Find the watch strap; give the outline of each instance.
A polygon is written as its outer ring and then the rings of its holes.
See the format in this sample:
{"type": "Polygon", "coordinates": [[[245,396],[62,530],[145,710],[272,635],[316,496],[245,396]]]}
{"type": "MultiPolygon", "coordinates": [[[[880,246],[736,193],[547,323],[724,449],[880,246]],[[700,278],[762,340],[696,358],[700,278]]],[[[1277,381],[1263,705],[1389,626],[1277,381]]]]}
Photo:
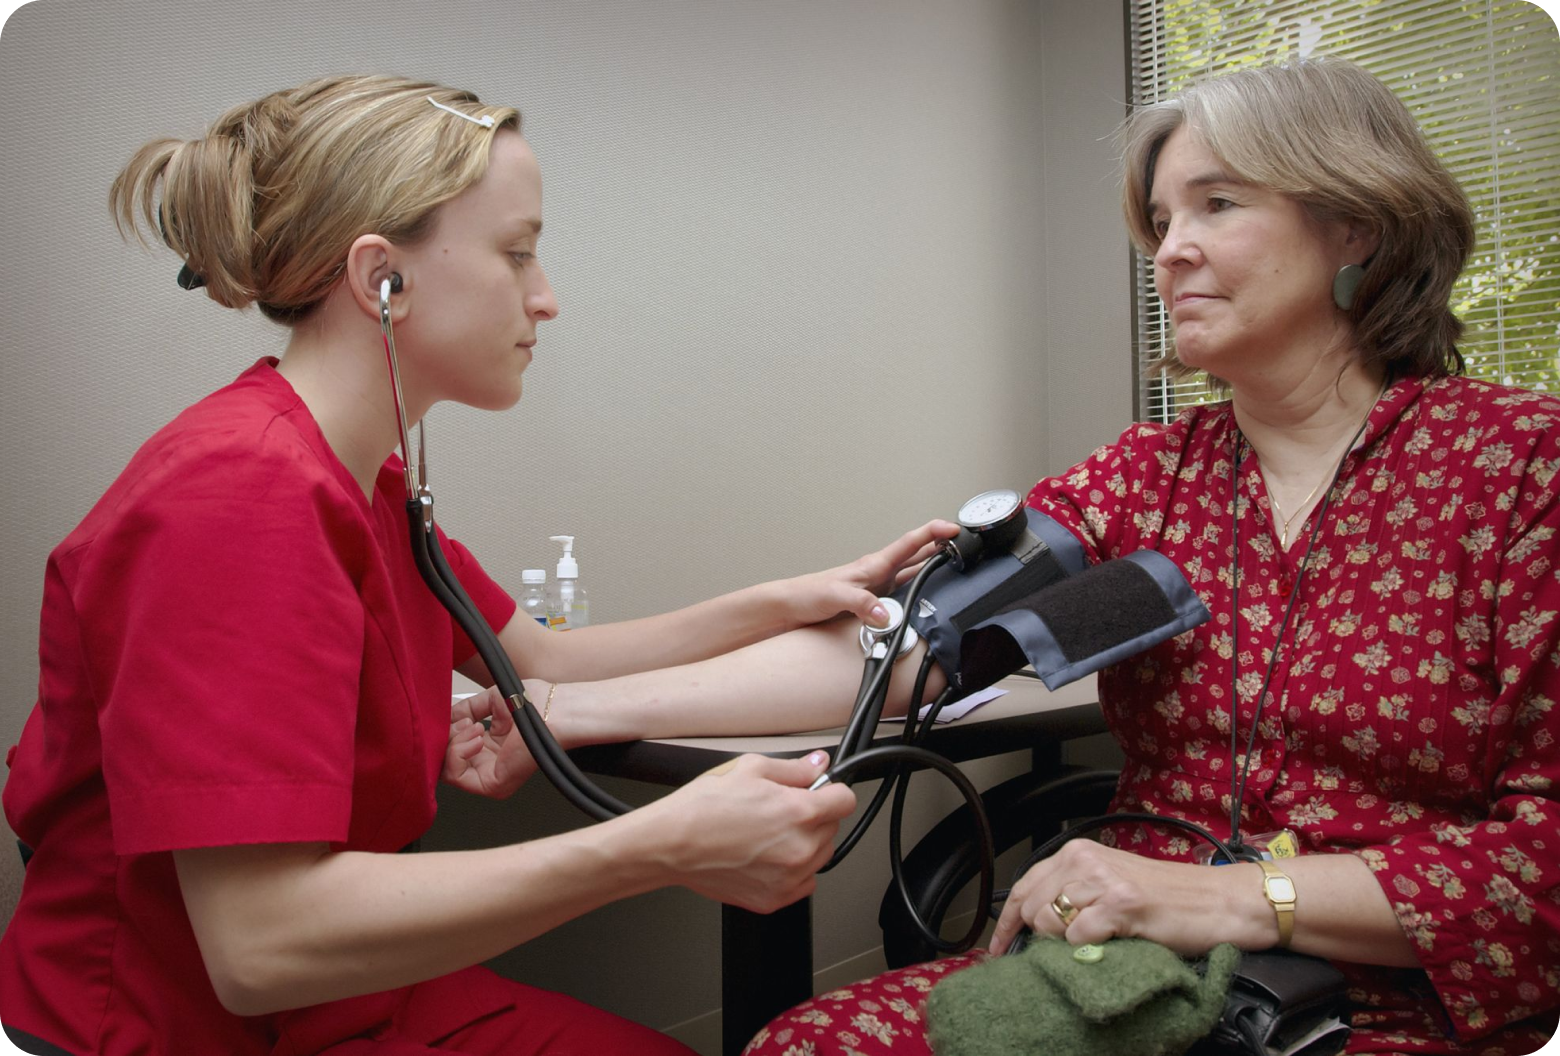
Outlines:
{"type": "Polygon", "coordinates": [[[1289,948],[1293,932],[1296,901],[1296,890],[1292,879],[1269,860],[1258,860],[1257,864],[1263,869],[1263,893],[1275,912],[1279,934],[1279,947],[1289,948]]]}

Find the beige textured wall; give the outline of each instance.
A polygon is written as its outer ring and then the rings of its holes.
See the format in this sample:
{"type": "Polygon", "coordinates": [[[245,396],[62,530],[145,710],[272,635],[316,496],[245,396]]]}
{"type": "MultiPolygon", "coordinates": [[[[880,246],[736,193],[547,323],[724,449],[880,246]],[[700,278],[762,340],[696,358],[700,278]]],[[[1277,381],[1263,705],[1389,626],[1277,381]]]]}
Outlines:
{"type": "MultiPolygon", "coordinates": [[[[37,606],[44,560],[147,435],[184,406],[283,344],[282,330],[175,288],[173,256],[121,243],[103,207],[109,180],[136,146],[157,135],[195,136],[223,108],[325,71],[370,70],[433,77],[521,107],[544,172],[547,234],[541,250],[564,310],[543,332],[522,405],[502,417],[442,406],[429,419],[441,520],[515,590],[523,566],[551,564],[550,533],[573,532],[598,620],[645,615],[751,582],[844,560],[992,485],[1022,488],[1114,436],[1131,411],[1126,246],[1116,214],[1107,132],[1123,111],[1124,41],[1120,0],[464,0],[457,3],[38,0],[13,14],[0,40],[0,406],[8,500],[0,508],[6,548],[0,559],[0,745],[15,742],[35,694],[37,606]]],[[[596,914],[503,959],[503,968],[664,1027],[692,1021],[682,1032],[704,1047],[718,992],[717,913],[690,895],[665,891],[596,914]]],[[[886,863],[871,844],[825,882],[816,913],[820,970],[870,952],[886,863]]],[[[576,821],[552,790],[535,786],[506,804],[448,802],[436,838],[453,847],[524,838],[576,821]]],[[[0,919],[7,919],[22,882],[17,859],[0,847],[0,919]]],[[[1019,765],[1011,759],[986,768],[991,781],[1019,765]]]]}

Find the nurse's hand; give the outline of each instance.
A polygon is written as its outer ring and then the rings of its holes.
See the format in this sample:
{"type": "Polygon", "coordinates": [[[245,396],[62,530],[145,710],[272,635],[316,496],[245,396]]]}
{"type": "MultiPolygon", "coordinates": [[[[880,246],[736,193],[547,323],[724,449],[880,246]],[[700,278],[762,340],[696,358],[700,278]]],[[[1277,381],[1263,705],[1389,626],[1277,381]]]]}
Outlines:
{"type": "MultiPolygon", "coordinates": [[[[496,687],[489,687],[474,695],[454,702],[442,775],[444,781],[470,792],[493,798],[504,798],[510,795],[536,772],[537,767],[513,721],[503,696],[496,687]],[[490,719],[490,726],[484,730],[483,719],[490,719]]],[[[528,684],[527,696],[535,692],[528,684]]]]}
{"type": "Polygon", "coordinates": [[[885,625],[888,614],[879,607],[879,598],[913,576],[921,564],[935,552],[937,542],[957,535],[958,526],[946,520],[934,520],[904,535],[884,548],[841,566],[780,582],[793,625],[799,627],[829,619],[842,613],[849,613],[875,626],[885,625]]]}
{"type": "Polygon", "coordinates": [[[742,756],[731,765],[704,775],[631,815],[639,823],[654,826],[655,854],[671,868],[674,881],[712,899],[760,913],[770,913],[813,893],[817,871],[830,858],[840,822],[854,810],[857,798],[848,786],[833,783],[814,791],[807,787],[828,767],[827,753],[817,752],[807,758],[785,760],[756,755],[742,756]]]}

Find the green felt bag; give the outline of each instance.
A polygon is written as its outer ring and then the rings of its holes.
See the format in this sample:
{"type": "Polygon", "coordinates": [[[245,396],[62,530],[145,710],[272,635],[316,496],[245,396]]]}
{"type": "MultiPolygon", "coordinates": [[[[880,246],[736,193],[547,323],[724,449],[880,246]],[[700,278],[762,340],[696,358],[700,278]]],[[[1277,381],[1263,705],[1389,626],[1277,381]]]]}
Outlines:
{"type": "Polygon", "coordinates": [[[1213,1030],[1223,1011],[1241,951],[1228,943],[1213,949],[1200,969],[1159,943],[1139,939],[1113,939],[1094,947],[1073,947],[1060,938],[1037,938],[1017,954],[996,958],[943,979],[928,997],[928,1036],[936,1056],[1014,1056],[1018,1054],[1171,1056],[1182,1053],[1213,1030]]]}
{"type": "MultiPolygon", "coordinates": [[[[1007,955],[944,978],[928,996],[928,1036],[936,1056],[1113,1056],[1175,1056],[1338,1056],[1351,1032],[1344,975],[1327,960],[1282,949],[1242,952],[1231,944],[1218,945],[1203,959],[1189,963],[1158,942],[1136,939],[1113,939],[1094,947],[1073,947],[1058,937],[1033,938],[1025,930],[1007,955]]],[[[1044,843],[1018,870],[1019,875],[1070,840],[1111,824],[1134,821],[1177,826],[1213,845],[1225,861],[1237,860],[1230,848],[1198,825],[1181,819],[1134,813],[1118,813],[1081,821],[1044,843]]]]}

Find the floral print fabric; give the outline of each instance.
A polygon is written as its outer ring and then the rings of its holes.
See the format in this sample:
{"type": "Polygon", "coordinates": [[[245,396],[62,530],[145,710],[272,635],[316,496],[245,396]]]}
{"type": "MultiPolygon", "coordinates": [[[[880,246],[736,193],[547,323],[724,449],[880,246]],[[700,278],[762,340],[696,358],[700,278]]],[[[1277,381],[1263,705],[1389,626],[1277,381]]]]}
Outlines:
{"type": "MultiPolygon", "coordinates": [[[[1465,379],[1401,380],[1383,395],[1344,462],[1326,510],[1315,512],[1285,553],[1277,545],[1258,455],[1246,445],[1233,488],[1238,435],[1229,404],[1192,409],[1170,427],[1139,425],[1068,474],[1036,485],[1030,503],[1071,527],[1099,561],[1147,547],[1176,560],[1214,616],[1209,623],[1100,674],[1100,693],[1108,723],[1127,754],[1115,808],[1183,816],[1225,832],[1231,803],[1230,693],[1238,676],[1239,771],[1262,681],[1292,592],[1295,606],[1257,729],[1240,821],[1246,834],[1290,828],[1300,835],[1302,852],[1356,852],[1370,865],[1416,949],[1425,973],[1351,968],[1360,1051],[1452,1051],[1446,1033],[1472,1039],[1521,1020],[1560,1006],[1560,806],[1554,799],[1560,690],[1560,400],[1465,379]],[[1232,602],[1236,535],[1239,543],[1238,637],[1232,602]],[[1238,534],[1229,505],[1234,490],[1240,494],[1238,534]],[[1303,581],[1299,574],[1313,527],[1316,531],[1303,581]]],[[[1158,857],[1187,857],[1188,839],[1171,831],[1139,827],[1114,834],[1119,845],[1158,857]]]]}
{"type": "Polygon", "coordinates": [[[978,953],[947,958],[886,973],[866,982],[821,994],[798,1005],[761,1030],[746,1046],[743,1056],[876,1056],[891,1053],[895,1056],[929,1056],[931,1051],[925,1037],[925,1000],[932,987],[944,976],[979,962],[985,955],[978,953]]]}
{"type": "MultiPolygon", "coordinates": [[[[1230,691],[1236,687],[1241,768],[1261,686],[1291,594],[1295,605],[1257,726],[1240,816],[1243,834],[1293,829],[1304,853],[1356,853],[1370,866],[1419,955],[1422,971],[1345,965],[1357,1011],[1350,1052],[1533,1053],[1553,1031],[1560,992],[1560,810],[1553,785],[1560,776],[1560,539],[1560,400],[1461,378],[1399,380],[1385,392],[1343,463],[1327,509],[1313,512],[1287,552],[1279,551],[1258,455],[1241,441],[1228,403],[1192,408],[1170,426],[1136,425],[1071,471],[1036,484],[1028,502],[1072,529],[1097,561],[1152,548],[1176,561],[1213,615],[1210,622],[1101,673],[1098,686],[1107,721],[1127,755],[1114,808],[1184,817],[1225,834],[1231,805],[1230,691]],[[1233,597],[1238,542],[1239,599],[1233,597]]],[[[1105,833],[1106,841],[1154,857],[1189,859],[1190,838],[1169,828],[1133,826],[1105,833]]],[[[852,997],[881,1003],[868,982],[852,997]]]]}

